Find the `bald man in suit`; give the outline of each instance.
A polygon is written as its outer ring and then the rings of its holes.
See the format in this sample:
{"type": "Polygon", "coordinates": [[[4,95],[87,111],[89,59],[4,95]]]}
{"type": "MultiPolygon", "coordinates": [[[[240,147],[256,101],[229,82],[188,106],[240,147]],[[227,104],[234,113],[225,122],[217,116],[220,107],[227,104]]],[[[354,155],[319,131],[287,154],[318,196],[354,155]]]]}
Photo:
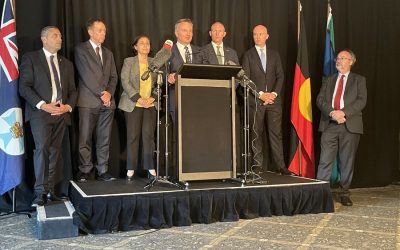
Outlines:
{"type": "Polygon", "coordinates": [[[61,153],[65,127],[71,123],[70,113],[74,107],[76,102],[77,94],[74,77],[74,69],[72,63],[64,57],[56,53],[61,49],[62,41],[62,36],[58,28],[53,26],[49,26],[42,29],[41,34],[41,38],[43,45],[43,49],[25,54],[22,58],[20,69],[19,89],[20,95],[26,100],[25,111],[25,120],[30,122],[33,137],[35,142],[34,159],[35,182],[34,187],[35,198],[31,206],[41,206],[47,203],[48,200],[57,201],[61,199],[55,195],[55,172],[62,167],[61,153]]]}
{"type": "Polygon", "coordinates": [[[363,131],[362,111],[366,105],[367,97],[366,79],[362,76],[351,72],[351,68],[356,61],[356,55],[350,50],[347,49],[340,52],[336,59],[336,63],[337,73],[324,79],[319,93],[317,99],[317,105],[321,112],[319,131],[322,132],[321,139],[321,150],[320,161],[318,167],[317,179],[326,181],[330,180],[334,160],[338,154],[338,159],[341,176],[339,198],[343,206],[352,206],[349,190],[353,176],[354,162],[360,137],[363,131]]]}
{"type": "Polygon", "coordinates": [[[253,152],[253,164],[257,166],[263,166],[264,161],[263,150],[263,138],[261,137],[264,133],[266,124],[268,128],[267,133],[272,155],[272,159],[275,166],[275,170],[280,173],[286,175],[291,175],[285,165],[283,153],[282,132],[281,121],[282,123],[282,111],[281,94],[284,78],[284,74],[280,57],[277,51],[267,48],[266,43],[269,37],[268,31],[266,27],[262,25],[256,25],[253,30],[253,37],[255,46],[244,53],[242,66],[248,77],[255,83],[257,92],[260,93],[259,98],[264,105],[258,105],[254,98],[250,98],[249,112],[250,118],[250,129],[252,129],[251,137],[252,141],[251,144],[253,152]],[[253,123],[253,117],[255,118],[253,123]]]}
{"type": "Polygon", "coordinates": [[[114,111],[116,107],[115,103],[114,94],[118,78],[113,53],[102,45],[105,39],[106,33],[106,27],[104,22],[99,19],[90,19],[86,25],[90,39],[85,42],[80,44],[75,47],[75,61],[76,67],[79,73],[78,92],[79,122],[79,172],[76,179],[81,182],[85,182],[91,178],[91,172],[94,166],[92,159],[92,141],[94,134],[96,137],[96,161],[95,166],[97,170],[99,180],[106,181],[111,181],[116,179],[107,173],[108,168],[110,141],[114,111]]]}
{"type": "Polygon", "coordinates": [[[203,56],[203,64],[214,64],[218,65],[231,64],[239,65],[239,60],[236,51],[229,47],[224,44],[223,40],[227,34],[224,25],[220,22],[213,23],[209,32],[212,41],[206,45],[202,48],[203,56]]]}

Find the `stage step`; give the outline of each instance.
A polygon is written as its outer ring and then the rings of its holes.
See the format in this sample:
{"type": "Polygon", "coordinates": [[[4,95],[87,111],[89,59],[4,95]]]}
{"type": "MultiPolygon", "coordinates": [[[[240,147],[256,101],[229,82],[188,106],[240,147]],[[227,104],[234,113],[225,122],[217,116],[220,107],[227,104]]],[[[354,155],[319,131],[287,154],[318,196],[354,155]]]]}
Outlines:
{"type": "Polygon", "coordinates": [[[74,237],[78,236],[78,227],[73,224],[73,214],[75,210],[71,202],[69,201],[62,202],[58,202],[50,203],[44,206],[39,206],[37,209],[37,238],[40,240],[56,239],[63,238],[74,237]]]}

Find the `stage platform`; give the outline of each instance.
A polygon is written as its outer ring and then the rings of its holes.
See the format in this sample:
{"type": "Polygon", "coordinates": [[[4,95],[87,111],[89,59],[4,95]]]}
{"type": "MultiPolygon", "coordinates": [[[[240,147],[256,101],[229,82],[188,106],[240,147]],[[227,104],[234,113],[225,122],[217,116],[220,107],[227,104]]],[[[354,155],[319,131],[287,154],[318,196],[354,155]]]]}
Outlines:
{"type": "Polygon", "coordinates": [[[233,221],[241,219],[250,219],[258,217],[277,216],[290,216],[298,214],[319,213],[325,213],[334,212],[334,204],[329,183],[315,180],[292,176],[285,176],[268,172],[262,175],[264,182],[260,184],[249,184],[242,187],[240,183],[228,181],[195,181],[189,182],[189,190],[182,190],[177,187],[160,183],[146,192],[143,187],[147,184],[148,179],[142,178],[135,178],[131,183],[121,179],[111,182],[91,181],[84,183],[71,182],[70,197],[78,216],[74,216],[74,224],[87,233],[104,233],[139,229],[162,228],[177,226],[188,226],[194,223],[207,223],[233,221]]]}

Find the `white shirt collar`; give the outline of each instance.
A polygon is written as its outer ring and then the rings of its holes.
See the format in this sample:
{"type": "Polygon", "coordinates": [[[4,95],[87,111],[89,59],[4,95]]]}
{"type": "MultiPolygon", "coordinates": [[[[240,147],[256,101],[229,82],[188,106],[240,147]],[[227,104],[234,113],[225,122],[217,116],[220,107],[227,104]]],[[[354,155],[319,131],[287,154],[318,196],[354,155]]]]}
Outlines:
{"type": "Polygon", "coordinates": [[[99,45],[95,44],[92,40],[89,39],[89,41],[94,50],[97,48],[95,47],[100,47],[101,49],[101,44],[99,45]]]}
{"type": "Polygon", "coordinates": [[[57,53],[53,54],[51,53],[43,47],[43,50],[47,59],[48,58],[51,56],[54,56],[57,60],[57,53]]]}

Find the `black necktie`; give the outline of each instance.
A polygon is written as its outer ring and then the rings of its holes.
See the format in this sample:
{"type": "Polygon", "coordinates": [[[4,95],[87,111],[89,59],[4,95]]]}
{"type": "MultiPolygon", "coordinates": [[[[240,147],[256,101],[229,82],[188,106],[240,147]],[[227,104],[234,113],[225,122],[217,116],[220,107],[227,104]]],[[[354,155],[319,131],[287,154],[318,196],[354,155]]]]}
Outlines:
{"type": "Polygon", "coordinates": [[[61,85],[58,72],[56,67],[54,63],[54,55],[51,55],[50,58],[50,63],[52,68],[53,78],[55,82],[57,94],[56,101],[62,101],[62,92],[61,85]]]}
{"type": "Polygon", "coordinates": [[[192,63],[191,57],[190,54],[188,47],[189,46],[186,46],[184,47],[185,51],[185,57],[186,63],[192,63]]]}
{"type": "Polygon", "coordinates": [[[102,60],[100,54],[100,48],[98,45],[96,48],[96,55],[101,64],[102,64],[102,60]]]}

